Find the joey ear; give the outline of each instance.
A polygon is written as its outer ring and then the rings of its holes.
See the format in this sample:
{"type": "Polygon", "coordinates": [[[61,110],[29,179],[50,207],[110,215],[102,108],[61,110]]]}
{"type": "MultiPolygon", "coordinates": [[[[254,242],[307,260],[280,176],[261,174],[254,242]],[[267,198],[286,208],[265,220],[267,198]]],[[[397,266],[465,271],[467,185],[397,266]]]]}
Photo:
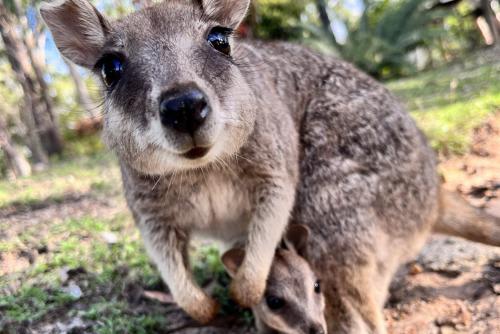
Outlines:
{"type": "Polygon", "coordinates": [[[250,4],[250,0],[203,0],[201,1],[205,14],[212,19],[220,23],[227,28],[236,29],[245,17],[248,10],[250,4]]]}
{"type": "Polygon", "coordinates": [[[51,2],[43,2],[40,8],[40,13],[50,30],[53,36],[56,45],[60,51],[66,58],[79,65],[91,69],[98,60],[106,39],[106,35],[109,30],[109,23],[88,0],[56,0],[51,2]]]}
{"type": "Polygon", "coordinates": [[[224,253],[221,259],[224,266],[226,270],[231,277],[235,276],[239,268],[243,262],[245,256],[245,252],[244,250],[239,248],[235,248],[228,251],[224,253]]]}
{"type": "Polygon", "coordinates": [[[290,224],[286,232],[284,240],[286,246],[295,251],[299,255],[303,257],[306,256],[307,250],[307,246],[310,234],[310,230],[307,226],[300,224],[290,224]]]}

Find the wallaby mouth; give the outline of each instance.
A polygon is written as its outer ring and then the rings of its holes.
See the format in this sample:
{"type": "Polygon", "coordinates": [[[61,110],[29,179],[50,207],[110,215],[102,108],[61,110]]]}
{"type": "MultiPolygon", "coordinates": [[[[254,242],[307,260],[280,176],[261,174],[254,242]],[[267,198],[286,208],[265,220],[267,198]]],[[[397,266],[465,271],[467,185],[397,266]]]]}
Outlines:
{"type": "Polygon", "coordinates": [[[183,155],[184,157],[188,159],[193,160],[199,159],[207,155],[211,148],[209,147],[195,147],[183,155]]]}

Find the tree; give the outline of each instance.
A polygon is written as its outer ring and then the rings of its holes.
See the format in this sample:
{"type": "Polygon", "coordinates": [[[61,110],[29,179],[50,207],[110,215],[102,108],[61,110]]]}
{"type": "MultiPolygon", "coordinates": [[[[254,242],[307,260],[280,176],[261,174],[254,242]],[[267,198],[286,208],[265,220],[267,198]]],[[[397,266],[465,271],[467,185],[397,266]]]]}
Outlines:
{"type": "Polygon", "coordinates": [[[480,5],[481,11],[484,17],[490,31],[492,35],[493,43],[494,44],[500,44],[500,24],[496,17],[495,13],[492,8],[491,4],[491,0],[481,0],[480,5]]]}
{"type": "Polygon", "coordinates": [[[4,157],[6,161],[8,166],[13,173],[14,177],[25,177],[31,175],[31,167],[29,163],[26,159],[16,148],[7,129],[7,125],[0,109],[0,147],[4,154],[4,157]]]}
{"type": "Polygon", "coordinates": [[[21,10],[18,2],[15,0],[10,2],[9,9],[4,2],[0,3],[0,32],[5,48],[5,53],[19,83],[23,90],[24,103],[20,117],[27,129],[27,144],[32,153],[32,157],[35,163],[47,164],[47,155],[61,153],[63,146],[62,139],[57,126],[57,121],[53,111],[52,99],[46,82],[44,78],[44,66],[41,55],[36,53],[41,52],[37,46],[37,39],[29,28],[25,15],[21,15],[21,10]]]}
{"type": "Polygon", "coordinates": [[[321,24],[325,34],[328,36],[331,42],[335,48],[340,49],[340,45],[337,41],[336,37],[332,29],[332,23],[328,14],[327,6],[325,0],[316,0],[316,7],[318,11],[321,24]]]}

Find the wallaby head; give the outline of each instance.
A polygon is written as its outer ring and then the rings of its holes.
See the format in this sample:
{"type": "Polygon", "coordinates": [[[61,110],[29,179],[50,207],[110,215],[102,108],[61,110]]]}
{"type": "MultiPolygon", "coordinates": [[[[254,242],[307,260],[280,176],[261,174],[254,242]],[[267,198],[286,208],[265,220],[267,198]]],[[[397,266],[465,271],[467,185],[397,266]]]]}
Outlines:
{"type": "Polygon", "coordinates": [[[136,12],[117,21],[109,21],[87,0],[58,0],[41,5],[41,14],[51,31],[57,46],[65,57],[77,64],[91,70],[102,80],[104,95],[104,137],[109,146],[115,150],[123,161],[142,173],[154,175],[176,170],[199,168],[224,156],[231,155],[237,151],[252,131],[255,117],[254,96],[243,76],[238,56],[242,51],[234,41],[233,32],[244,18],[250,0],[168,0],[136,12]]]}
{"type": "MultiPolygon", "coordinates": [[[[306,247],[309,230],[303,225],[294,224],[289,227],[285,236],[283,246],[276,251],[272,267],[268,277],[266,290],[263,300],[257,305],[253,309],[257,324],[260,333],[312,334],[326,334],[326,321],[324,316],[325,302],[321,289],[321,283],[307,262],[303,257],[306,247]]],[[[229,274],[234,275],[244,259],[245,252],[241,249],[236,248],[228,251],[223,255],[222,260],[229,274]]]]}

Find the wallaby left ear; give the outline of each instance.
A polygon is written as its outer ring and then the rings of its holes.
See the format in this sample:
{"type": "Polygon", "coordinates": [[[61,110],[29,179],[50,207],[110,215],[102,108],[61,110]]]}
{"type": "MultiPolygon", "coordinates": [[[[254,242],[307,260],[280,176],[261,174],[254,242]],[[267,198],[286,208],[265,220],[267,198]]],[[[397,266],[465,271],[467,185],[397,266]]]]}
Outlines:
{"type": "Polygon", "coordinates": [[[245,255],[245,249],[235,248],[224,253],[221,259],[224,266],[226,270],[231,277],[235,276],[239,268],[243,262],[245,255]]]}
{"type": "Polygon", "coordinates": [[[294,250],[299,256],[305,257],[307,252],[307,246],[310,234],[310,230],[307,226],[300,224],[290,224],[286,232],[284,240],[286,246],[292,250],[294,250]]]}
{"type": "Polygon", "coordinates": [[[42,2],[40,9],[40,13],[50,30],[53,36],[55,44],[64,56],[76,64],[87,68],[92,69],[98,60],[106,40],[106,35],[109,29],[109,23],[99,11],[87,0],[56,0],[49,2],[42,2]]]}
{"type": "Polygon", "coordinates": [[[202,5],[204,11],[207,16],[223,25],[225,27],[233,29],[236,29],[245,17],[248,10],[250,4],[250,0],[202,0],[202,5]]]}

